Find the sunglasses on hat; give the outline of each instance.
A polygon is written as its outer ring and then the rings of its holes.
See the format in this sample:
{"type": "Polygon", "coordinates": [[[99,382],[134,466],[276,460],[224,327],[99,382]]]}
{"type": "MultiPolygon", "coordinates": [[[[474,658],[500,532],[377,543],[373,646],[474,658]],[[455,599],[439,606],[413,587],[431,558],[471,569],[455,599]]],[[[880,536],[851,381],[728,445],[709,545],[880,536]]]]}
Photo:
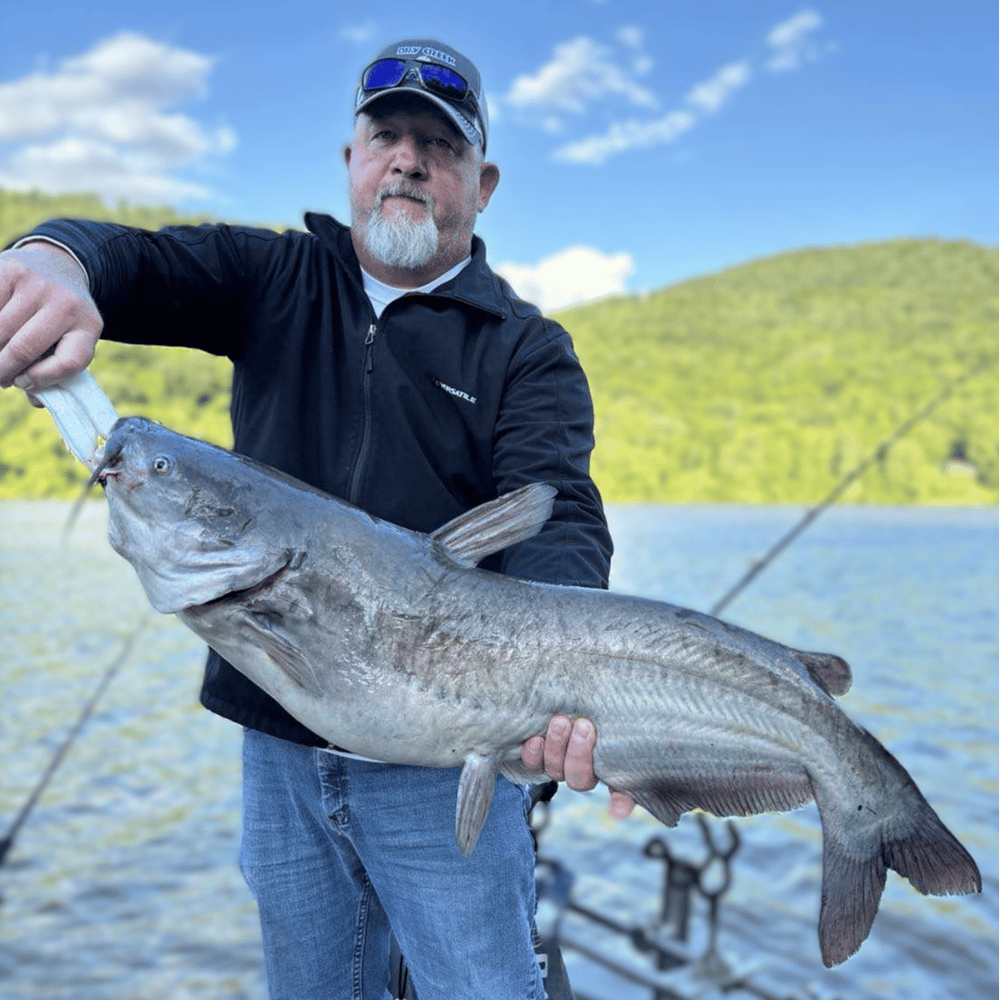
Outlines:
{"type": "Polygon", "coordinates": [[[355,103],[355,114],[359,113],[386,94],[396,89],[419,93],[442,110],[470,144],[480,146],[485,154],[487,137],[488,119],[478,71],[473,63],[456,50],[431,39],[408,39],[388,45],[362,73],[355,103]]]}
{"type": "Polygon", "coordinates": [[[414,74],[426,89],[452,102],[461,103],[469,93],[469,84],[460,74],[444,66],[413,60],[386,58],[377,61],[367,68],[362,77],[361,89],[371,92],[394,87],[400,84],[408,72],[414,74]]]}

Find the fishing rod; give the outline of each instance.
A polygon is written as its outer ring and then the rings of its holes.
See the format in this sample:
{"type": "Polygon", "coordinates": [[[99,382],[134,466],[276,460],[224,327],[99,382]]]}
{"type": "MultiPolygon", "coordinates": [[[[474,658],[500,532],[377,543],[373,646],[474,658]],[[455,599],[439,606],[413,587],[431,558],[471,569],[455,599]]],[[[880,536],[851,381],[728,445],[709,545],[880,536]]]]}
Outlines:
{"type": "Polygon", "coordinates": [[[754,561],[743,577],[712,606],[709,613],[716,617],[813,521],[827,509],[857,480],[864,474],[873,463],[883,460],[890,450],[918,424],[949,398],[958,387],[982,371],[993,358],[984,357],[946,385],[939,394],[904,421],[861,462],[841,479],[830,493],[817,505],[808,510],[798,523],[777,541],[763,557],[754,561]]]}
{"type": "MultiPolygon", "coordinates": [[[[92,469],[100,469],[99,458],[103,444],[117,419],[117,412],[89,372],[84,370],[55,385],[29,393],[29,397],[45,406],[68,448],[80,462],[92,469]]],[[[118,655],[105,670],[98,684],[60,745],[42,776],[0,843],[0,867],[4,861],[28,816],[112,681],[130,653],[139,635],[151,620],[152,614],[147,611],[126,638],[118,655]]],[[[96,470],[74,504],[63,532],[63,547],[67,545],[70,532],[97,477],[96,470]]],[[[41,357],[47,357],[55,351],[54,344],[41,357]]]]}
{"type": "Polygon", "coordinates": [[[24,823],[84,726],[93,713],[99,701],[130,654],[138,637],[152,619],[152,613],[146,613],[125,640],[119,653],[105,670],[99,682],[83,707],[77,719],[66,735],[34,789],[0,842],[0,865],[2,865],[24,823]]]}

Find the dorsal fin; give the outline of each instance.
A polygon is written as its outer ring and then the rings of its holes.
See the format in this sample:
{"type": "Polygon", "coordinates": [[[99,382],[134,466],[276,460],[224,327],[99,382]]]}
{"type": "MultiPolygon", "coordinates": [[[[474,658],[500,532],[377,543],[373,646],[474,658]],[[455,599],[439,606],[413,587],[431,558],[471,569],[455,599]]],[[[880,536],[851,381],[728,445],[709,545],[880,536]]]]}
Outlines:
{"type": "Polygon", "coordinates": [[[794,651],[795,655],[806,668],[814,681],[829,694],[833,696],[841,696],[849,690],[852,680],[851,668],[847,662],[840,657],[832,654],[794,651]]]}
{"type": "Polygon", "coordinates": [[[430,535],[431,540],[439,545],[446,556],[463,567],[471,568],[489,555],[536,535],[551,515],[556,489],[544,483],[533,483],[467,511],[445,524],[430,535]]]}

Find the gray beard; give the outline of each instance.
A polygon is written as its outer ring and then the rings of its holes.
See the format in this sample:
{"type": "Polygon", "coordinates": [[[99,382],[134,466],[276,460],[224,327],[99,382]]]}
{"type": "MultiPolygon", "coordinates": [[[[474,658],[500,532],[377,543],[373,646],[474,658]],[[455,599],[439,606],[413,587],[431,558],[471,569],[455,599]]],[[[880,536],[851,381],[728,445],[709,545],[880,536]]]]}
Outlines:
{"type": "Polygon", "coordinates": [[[366,223],[366,242],[369,253],[377,260],[389,267],[407,270],[414,270],[426,266],[436,254],[439,244],[439,235],[432,217],[432,206],[428,204],[426,213],[422,221],[417,222],[405,217],[386,218],[381,214],[381,201],[373,210],[366,223]]]}

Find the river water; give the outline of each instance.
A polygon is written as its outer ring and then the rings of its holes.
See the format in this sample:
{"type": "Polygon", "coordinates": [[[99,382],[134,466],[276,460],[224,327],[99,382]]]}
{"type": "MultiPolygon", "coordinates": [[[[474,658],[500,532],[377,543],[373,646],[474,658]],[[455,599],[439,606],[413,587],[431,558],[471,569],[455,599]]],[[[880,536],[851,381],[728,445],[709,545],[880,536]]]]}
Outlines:
{"type": "MultiPolygon", "coordinates": [[[[797,647],[838,652],[853,666],[854,686],[841,703],[854,719],[876,734],[905,765],[946,823],[977,859],[985,878],[982,897],[924,898],[892,873],[871,936],[854,958],[834,971],[822,968],[816,939],[822,855],[816,809],[738,821],[743,844],[733,862],[734,882],[721,907],[719,948],[730,965],[755,968],[752,982],[777,995],[896,1000],[994,1000],[998,991],[997,960],[997,511],[977,509],[841,508],[826,513],[732,604],[723,617],[797,647]]],[[[239,731],[197,706],[203,646],[173,619],[154,615],[24,827],[0,872],[0,1000],[170,1000],[265,997],[256,910],[236,866],[239,818],[239,731]]],[[[18,811],[91,692],[147,608],[130,569],[104,540],[104,504],[88,502],[66,548],[59,539],[70,505],[56,502],[0,503],[0,621],[4,636],[0,675],[0,836],[18,811]]],[[[797,507],[620,507],[609,510],[616,546],[612,588],[706,610],[803,512],[797,507]]],[[[645,814],[617,824],[607,818],[604,792],[583,796],[565,790],[556,798],[541,849],[576,872],[573,898],[626,924],[648,923],[658,911],[662,864],[643,858],[641,848],[653,836],[667,835],[673,852],[697,862],[704,853],[697,824],[688,816],[670,834],[645,814]]],[[[644,1000],[651,995],[567,950],[567,962],[579,992],[606,1000],[644,1000]]],[[[643,964],[626,943],[569,915],[565,930],[624,960],[643,964]]],[[[704,916],[696,906],[691,946],[697,947],[704,916]]]]}

